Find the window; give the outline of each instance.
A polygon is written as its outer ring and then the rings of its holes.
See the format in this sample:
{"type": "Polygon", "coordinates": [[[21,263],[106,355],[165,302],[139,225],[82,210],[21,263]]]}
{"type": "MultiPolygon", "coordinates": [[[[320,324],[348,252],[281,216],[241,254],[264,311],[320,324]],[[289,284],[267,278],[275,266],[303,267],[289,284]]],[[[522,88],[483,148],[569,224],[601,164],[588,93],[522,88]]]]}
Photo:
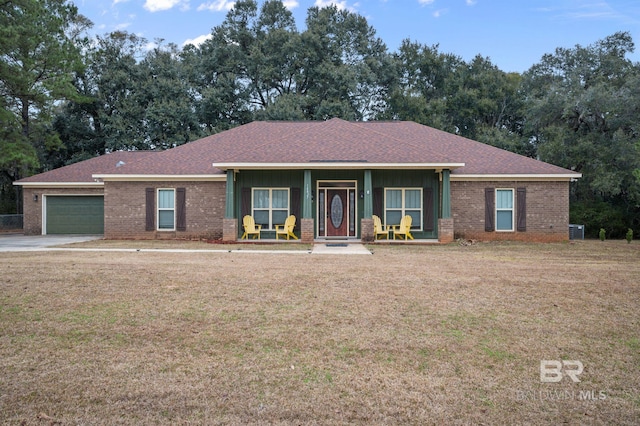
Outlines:
{"type": "Polygon", "coordinates": [[[412,217],[412,229],[422,229],[422,188],[385,188],[385,223],[388,225],[398,225],[404,215],[408,215],[412,217]]]}
{"type": "Polygon", "coordinates": [[[289,215],[289,188],[254,188],[252,192],[252,214],[256,224],[262,225],[262,228],[271,230],[275,229],[275,225],[283,224],[289,215]]]}
{"type": "Polygon", "coordinates": [[[496,189],[496,231],[513,231],[514,215],[514,193],[513,189],[496,189]]]}
{"type": "Polygon", "coordinates": [[[175,230],[175,189],[158,189],[158,230],[175,230]]]}

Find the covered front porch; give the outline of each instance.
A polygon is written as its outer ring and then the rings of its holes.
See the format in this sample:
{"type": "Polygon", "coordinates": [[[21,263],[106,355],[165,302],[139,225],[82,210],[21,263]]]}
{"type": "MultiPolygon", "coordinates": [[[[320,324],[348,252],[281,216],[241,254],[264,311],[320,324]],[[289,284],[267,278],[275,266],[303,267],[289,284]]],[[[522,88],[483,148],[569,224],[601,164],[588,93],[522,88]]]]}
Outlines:
{"type": "MultiPolygon", "coordinates": [[[[450,185],[450,170],[461,165],[436,165],[393,168],[388,166],[377,168],[365,168],[366,164],[358,163],[322,164],[316,168],[299,168],[270,165],[243,167],[248,165],[215,165],[226,171],[226,193],[225,216],[223,222],[223,241],[237,241],[244,235],[243,217],[250,215],[261,230],[258,235],[251,236],[264,241],[276,241],[276,230],[283,225],[287,217],[295,215],[295,227],[293,233],[301,243],[328,242],[376,242],[373,217],[378,215],[383,225],[398,226],[403,216],[412,216],[411,232],[414,243],[453,242],[453,220],[451,216],[450,185]]],[[[387,241],[400,242],[391,231],[387,241]]]]}

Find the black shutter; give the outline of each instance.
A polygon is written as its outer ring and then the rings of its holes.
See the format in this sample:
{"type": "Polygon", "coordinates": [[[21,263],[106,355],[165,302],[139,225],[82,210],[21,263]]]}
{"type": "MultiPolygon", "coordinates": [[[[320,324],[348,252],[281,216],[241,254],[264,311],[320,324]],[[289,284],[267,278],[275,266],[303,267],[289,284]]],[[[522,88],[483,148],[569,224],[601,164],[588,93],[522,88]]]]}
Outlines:
{"type": "Polygon", "coordinates": [[[494,221],[495,207],[494,209],[495,201],[495,188],[485,188],[485,231],[489,232],[494,231],[495,227],[494,226],[494,221]]]}
{"type": "Polygon", "coordinates": [[[247,187],[243,187],[241,191],[241,217],[240,219],[244,218],[244,216],[249,215],[251,215],[251,188],[247,187]]]}
{"type": "Polygon", "coordinates": [[[290,188],[290,214],[295,215],[296,219],[294,230],[298,231],[300,229],[301,211],[301,188],[290,188]]]}
{"type": "Polygon", "coordinates": [[[432,188],[424,188],[423,193],[423,227],[424,231],[434,231],[435,227],[434,225],[433,204],[433,192],[432,188]]]}
{"type": "Polygon", "coordinates": [[[373,214],[384,220],[383,201],[384,200],[383,193],[383,188],[373,188],[373,214]]]}
{"type": "Polygon", "coordinates": [[[155,188],[146,188],[146,210],[145,227],[146,231],[155,231],[155,188]]]}
{"type": "Polygon", "coordinates": [[[177,231],[186,231],[186,188],[177,188],[176,193],[176,227],[177,231]]]}
{"type": "Polygon", "coordinates": [[[526,188],[517,188],[517,231],[522,232],[526,231],[526,188]]]}

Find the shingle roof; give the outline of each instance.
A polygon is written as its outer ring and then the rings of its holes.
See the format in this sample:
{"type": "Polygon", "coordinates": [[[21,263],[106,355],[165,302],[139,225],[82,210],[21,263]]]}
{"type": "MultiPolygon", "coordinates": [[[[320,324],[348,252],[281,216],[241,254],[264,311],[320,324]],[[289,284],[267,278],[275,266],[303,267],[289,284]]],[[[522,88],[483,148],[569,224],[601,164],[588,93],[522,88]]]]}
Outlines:
{"type": "Polygon", "coordinates": [[[118,168],[141,159],[148,156],[158,154],[158,152],[146,151],[118,151],[93,158],[39,174],[16,181],[16,183],[79,183],[94,182],[92,174],[103,173],[115,173],[118,168]]]}
{"type": "MultiPolygon", "coordinates": [[[[379,165],[390,164],[420,165],[429,164],[465,164],[452,172],[458,175],[540,174],[549,175],[580,175],[571,171],[462,137],[412,122],[391,121],[387,122],[350,122],[339,119],[333,119],[326,121],[294,122],[254,122],[182,145],[172,149],[144,156],[136,161],[127,161],[122,167],[107,169],[94,169],[92,174],[109,175],[204,175],[219,174],[225,166],[240,163],[257,167],[278,163],[313,169],[318,167],[318,162],[365,162],[379,165]]],[[[86,165],[85,175],[94,163],[86,165]]]]}

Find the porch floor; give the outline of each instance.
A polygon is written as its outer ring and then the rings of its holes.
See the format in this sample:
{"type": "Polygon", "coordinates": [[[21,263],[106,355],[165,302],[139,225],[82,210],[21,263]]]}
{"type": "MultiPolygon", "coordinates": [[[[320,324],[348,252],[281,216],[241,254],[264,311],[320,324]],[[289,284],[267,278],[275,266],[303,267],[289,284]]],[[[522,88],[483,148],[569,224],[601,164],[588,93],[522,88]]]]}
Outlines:
{"type": "Polygon", "coordinates": [[[405,240],[395,239],[397,240],[392,239],[386,240],[388,239],[380,239],[373,242],[375,244],[390,244],[388,245],[397,244],[414,244],[418,245],[423,244],[421,245],[428,244],[442,244],[436,239],[423,239],[405,240]]]}

